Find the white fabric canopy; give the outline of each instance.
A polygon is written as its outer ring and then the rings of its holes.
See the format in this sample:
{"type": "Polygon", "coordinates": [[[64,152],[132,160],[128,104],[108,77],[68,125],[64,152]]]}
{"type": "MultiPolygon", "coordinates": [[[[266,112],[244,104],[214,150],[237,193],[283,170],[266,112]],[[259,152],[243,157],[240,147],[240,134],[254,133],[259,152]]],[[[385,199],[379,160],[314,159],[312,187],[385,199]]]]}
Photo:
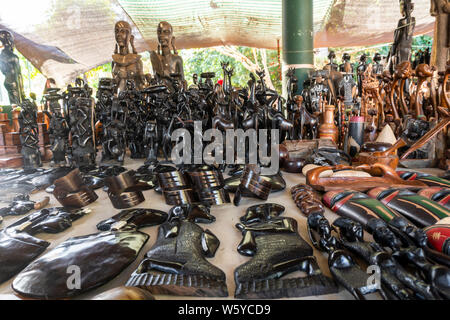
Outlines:
{"type": "MultiPolygon", "coordinates": [[[[273,49],[277,49],[277,40],[281,40],[281,0],[41,0],[13,0],[1,5],[0,18],[0,29],[8,29],[15,35],[17,49],[39,69],[45,76],[54,78],[60,86],[70,82],[79,74],[99,65],[109,62],[114,49],[114,23],[119,20],[125,20],[132,24],[136,47],[139,52],[156,49],[156,28],[159,21],[165,20],[173,24],[176,45],[179,49],[208,47],[222,45],[238,45],[273,49]]],[[[391,42],[393,38],[393,32],[401,16],[397,0],[314,0],[314,15],[315,47],[362,46],[391,42]]],[[[429,15],[430,0],[415,0],[416,34],[432,33],[435,18],[429,15]]]]}

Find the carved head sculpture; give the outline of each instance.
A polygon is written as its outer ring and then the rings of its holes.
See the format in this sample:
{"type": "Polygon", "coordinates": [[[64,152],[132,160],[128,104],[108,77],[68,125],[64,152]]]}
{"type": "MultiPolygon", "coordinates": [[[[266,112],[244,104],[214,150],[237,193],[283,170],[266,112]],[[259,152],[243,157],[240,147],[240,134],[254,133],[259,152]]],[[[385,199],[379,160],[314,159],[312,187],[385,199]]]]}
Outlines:
{"type": "Polygon", "coordinates": [[[413,71],[411,67],[411,63],[408,61],[404,61],[396,66],[395,69],[395,74],[394,72],[395,77],[400,78],[410,78],[412,75],[413,71]]]}
{"type": "Polygon", "coordinates": [[[300,95],[296,95],[294,98],[295,103],[299,106],[301,106],[303,102],[303,97],[300,95]]]}
{"type": "Polygon", "coordinates": [[[0,41],[1,45],[0,49],[2,47],[10,51],[13,51],[14,47],[14,38],[12,34],[9,31],[5,30],[0,30],[0,41]]]}
{"type": "Polygon", "coordinates": [[[328,56],[328,60],[329,59],[332,64],[333,62],[333,61],[336,57],[335,53],[334,51],[330,51],[328,56]]]}
{"type": "Polygon", "coordinates": [[[159,48],[170,48],[171,45],[173,49],[175,54],[177,54],[176,47],[175,49],[174,42],[175,38],[173,35],[173,29],[170,23],[166,22],[167,21],[163,21],[158,24],[157,31],[158,40],[159,44],[159,48]]]}
{"type": "Polygon", "coordinates": [[[420,64],[416,67],[415,72],[416,76],[423,78],[430,77],[433,75],[433,71],[435,71],[435,66],[431,67],[427,64],[420,64]]]}
{"type": "Polygon", "coordinates": [[[373,61],[376,62],[382,61],[381,60],[382,58],[380,53],[377,52],[377,54],[376,52],[373,58],[373,61]]]}
{"type": "Polygon", "coordinates": [[[342,60],[346,62],[350,61],[351,57],[350,54],[346,53],[344,53],[342,57],[342,60]]]}
{"type": "Polygon", "coordinates": [[[115,39],[117,44],[116,45],[116,53],[119,53],[118,47],[120,49],[120,53],[123,54],[127,54],[129,53],[129,49],[128,45],[132,42],[132,32],[131,27],[129,23],[125,21],[118,21],[115,25],[115,39]]]}
{"type": "Polygon", "coordinates": [[[367,57],[365,53],[363,53],[360,58],[360,62],[363,64],[365,64],[367,57]]]}
{"type": "Polygon", "coordinates": [[[412,0],[399,0],[400,7],[400,11],[403,17],[407,17],[410,16],[414,8],[414,4],[410,1],[412,0]]]}

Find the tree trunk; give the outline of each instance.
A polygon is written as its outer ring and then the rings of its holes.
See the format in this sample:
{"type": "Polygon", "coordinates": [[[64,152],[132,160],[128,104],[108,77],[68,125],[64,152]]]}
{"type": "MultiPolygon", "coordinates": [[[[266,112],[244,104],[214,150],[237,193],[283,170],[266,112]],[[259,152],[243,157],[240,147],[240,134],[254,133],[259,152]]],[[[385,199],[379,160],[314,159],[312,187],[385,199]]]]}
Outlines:
{"type": "MultiPolygon", "coordinates": [[[[259,65],[256,49],[252,49],[253,57],[254,55],[255,63],[250,59],[237,50],[236,47],[230,46],[222,46],[220,47],[214,47],[214,51],[215,50],[242,63],[243,66],[250,72],[254,73],[261,69],[259,65]]],[[[267,88],[275,90],[274,86],[271,80],[269,70],[267,64],[267,55],[265,49],[257,49],[260,53],[261,57],[261,63],[265,72],[265,77],[264,79],[266,83],[267,88]]]]}

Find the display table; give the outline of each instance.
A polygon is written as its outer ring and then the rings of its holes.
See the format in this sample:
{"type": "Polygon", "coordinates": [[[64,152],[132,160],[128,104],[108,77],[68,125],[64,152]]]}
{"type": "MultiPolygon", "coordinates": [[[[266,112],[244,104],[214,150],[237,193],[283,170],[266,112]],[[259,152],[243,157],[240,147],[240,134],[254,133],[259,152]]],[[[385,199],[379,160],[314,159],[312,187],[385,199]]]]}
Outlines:
{"type": "MultiPolygon", "coordinates": [[[[220,206],[212,206],[211,212],[216,218],[216,222],[209,224],[201,224],[202,227],[211,230],[219,239],[221,243],[214,258],[207,260],[222,270],[226,273],[229,295],[228,299],[233,299],[235,290],[234,275],[235,268],[250,259],[239,254],[236,249],[242,238],[241,234],[235,226],[248,207],[255,204],[264,203],[259,199],[243,198],[239,207],[235,207],[232,203],[220,206]]],[[[98,232],[96,228],[97,223],[110,217],[121,211],[113,207],[107,195],[101,188],[95,191],[99,196],[98,200],[86,207],[92,210],[89,214],[74,222],[72,227],[59,234],[39,234],[38,237],[51,243],[46,252],[53,248],[70,237],[85,235],[98,232]]],[[[282,173],[287,185],[286,189],[280,192],[271,194],[266,202],[279,203],[287,208],[283,216],[295,218],[298,222],[300,235],[310,243],[307,233],[306,219],[296,206],[290,195],[290,188],[296,184],[305,182],[305,177],[301,174],[282,173]]],[[[131,274],[137,267],[142,260],[146,252],[152,247],[156,240],[158,226],[144,228],[140,230],[150,235],[150,238],[139,254],[138,258],[114,279],[103,286],[79,296],[75,299],[89,299],[95,295],[118,286],[124,285],[131,274]]],[[[165,204],[163,196],[152,190],[144,191],[145,201],[136,207],[159,209],[167,212],[172,207],[165,204]]],[[[352,295],[343,289],[336,294],[305,297],[300,299],[353,299],[352,295]]],[[[0,299],[12,299],[16,298],[11,287],[12,279],[0,285],[0,299]]],[[[322,271],[325,275],[330,276],[327,261],[327,256],[314,249],[314,254],[322,271]]],[[[128,169],[136,169],[141,166],[143,161],[137,161],[127,157],[124,166],[128,169]]],[[[155,299],[203,299],[210,300],[215,298],[204,298],[156,295],[155,299]]],[[[16,221],[20,217],[7,216],[0,227],[4,228],[16,221]]],[[[325,216],[332,223],[338,216],[326,208],[325,216]]],[[[48,194],[44,191],[31,195],[31,199],[40,200],[48,194]]],[[[443,170],[435,169],[423,169],[418,171],[434,174],[439,174],[443,170]]],[[[51,194],[49,206],[61,206],[51,194]]],[[[366,238],[370,240],[370,236],[366,234],[366,238]]],[[[295,276],[297,272],[288,276],[295,276]]]]}

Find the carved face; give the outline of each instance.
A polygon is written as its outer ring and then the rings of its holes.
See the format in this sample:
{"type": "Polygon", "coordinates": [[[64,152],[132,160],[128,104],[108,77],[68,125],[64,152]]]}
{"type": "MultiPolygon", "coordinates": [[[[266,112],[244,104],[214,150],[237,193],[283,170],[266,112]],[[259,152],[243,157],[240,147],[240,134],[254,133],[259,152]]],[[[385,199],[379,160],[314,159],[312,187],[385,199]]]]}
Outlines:
{"type": "Polygon", "coordinates": [[[123,21],[120,21],[116,23],[115,28],[115,39],[117,43],[120,47],[126,47],[130,41],[131,31],[131,27],[127,22],[123,21]]]}
{"type": "Polygon", "coordinates": [[[336,56],[334,51],[330,51],[329,56],[328,54],[328,58],[331,62],[331,60],[335,59],[336,56]]]}
{"type": "Polygon", "coordinates": [[[406,15],[405,8],[404,0],[400,0],[400,12],[403,17],[406,15]]]}
{"type": "Polygon", "coordinates": [[[379,53],[375,53],[374,58],[373,56],[373,61],[377,62],[381,61],[381,55],[379,53]]]}
{"type": "Polygon", "coordinates": [[[400,11],[402,16],[405,17],[411,14],[414,8],[414,4],[410,2],[412,1],[410,0],[400,0],[400,11]]]}
{"type": "Polygon", "coordinates": [[[104,91],[100,94],[100,98],[101,102],[105,104],[108,103],[109,97],[110,99],[110,94],[108,92],[104,91]]]}
{"type": "Polygon", "coordinates": [[[345,73],[343,76],[344,81],[349,82],[351,79],[352,81],[353,74],[351,73],[345,73]]]}
{"type": "Polygon", "coordinates": [[[14,40],[12,35],[9,31],[3,30],[1,30],[0,33],[0,49],[4,48],[7,49],[12,50],[14,47],[14,40]]]}
{"type": "Polygon", "coordinates": [[[157,29],[158,41],[162,47],[167,47],[171,44],[173,35],[173,30],[171,25],[167,22],[163,21],[164,22],[160,22],[157,29]]]}

